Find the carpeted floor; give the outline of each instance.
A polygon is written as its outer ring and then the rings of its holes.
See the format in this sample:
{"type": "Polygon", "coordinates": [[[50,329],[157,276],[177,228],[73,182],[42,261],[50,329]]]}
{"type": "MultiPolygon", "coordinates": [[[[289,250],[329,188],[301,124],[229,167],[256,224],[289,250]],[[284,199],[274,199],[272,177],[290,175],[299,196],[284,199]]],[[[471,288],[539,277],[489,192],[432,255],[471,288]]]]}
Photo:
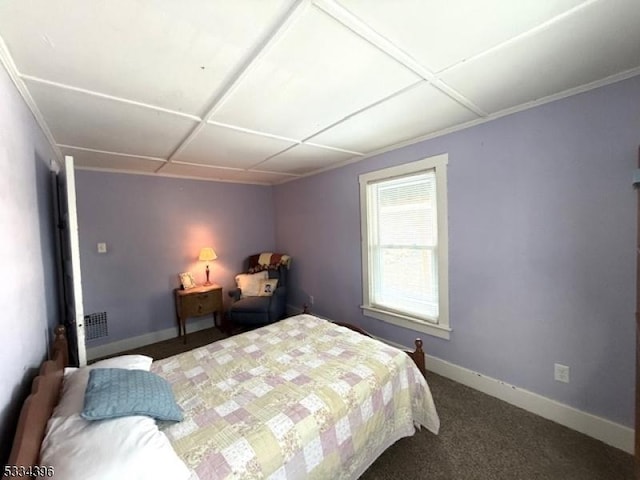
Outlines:
{"type": "Polygon", "coordinates": [[[154,360],[159,360],[165,358],[226,338],[228,336],[221,332],[216,328],[210,328],[187,334],[187,343],[184,345],[182,339],[178,337],[119,353],[118,355],[129,354],[139,354],[151,356],[154,360]]]}
{"type": "MultiPolygon", "coordinates": [[[[423,429],[413,436],[400,440],[386,451],[362,476],[362,480],[411,480],[415,479],[444,480],[616,480],[633,479],[633,456],[603,443],[435,374],[429,373],[427,379],[433,394],[441,421],[441,430],[437,436],[423,429]]],[[[144,354],[161,359],[226,337],[214,328],[188,334],[186,347],[179,339],[173,339],[126,352],[144,354]]]]}
{"type": "Polygon", "coordinates": [[[413,436],[400,440],[386,451],[361,478],[366,480],[408,479],[455,480],[614,480],[633,479],[633,456],[589,437],[443,377],[429,373],[427,380],[433,394],[441,421],[440,434],[435,436],[423,429],[413,436]]]}

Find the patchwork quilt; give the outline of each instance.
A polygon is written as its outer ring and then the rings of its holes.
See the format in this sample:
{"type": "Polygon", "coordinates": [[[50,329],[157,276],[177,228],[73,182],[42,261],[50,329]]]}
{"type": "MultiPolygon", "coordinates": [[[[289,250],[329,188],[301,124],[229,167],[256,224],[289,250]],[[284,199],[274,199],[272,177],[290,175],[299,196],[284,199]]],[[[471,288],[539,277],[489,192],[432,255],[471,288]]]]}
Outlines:
{"type": "Polygon", "coordinates": [[[151,370],[167,379],[172,385],[178,403],[184,411],[184,421],[161,426],[176,452],[199,479],[353,479],[362,474],[384,450],[400,438],[411,435],[422,425],[435,434],[439,430],[439,421],[431,394],[424,378],[408,355],[402,351],[365,336],[310,315],[299,315],[257,330],[239,335],[153,363],[151,370]]]}

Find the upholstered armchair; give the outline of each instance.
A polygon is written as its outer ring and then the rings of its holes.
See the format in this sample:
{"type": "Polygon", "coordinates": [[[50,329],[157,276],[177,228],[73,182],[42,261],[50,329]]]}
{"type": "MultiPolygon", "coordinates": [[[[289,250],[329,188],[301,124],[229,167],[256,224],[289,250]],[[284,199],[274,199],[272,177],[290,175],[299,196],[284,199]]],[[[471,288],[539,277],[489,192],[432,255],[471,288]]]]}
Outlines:
{"type": "Polygon", "coordinates": [[[231,324],[231,329],[235,326],[245,329],[253,329],[276,322],[284,317],[286,312],[288,281],[288,275],[291,259],[288,255],[272,253],[263,253],[250,256],[247,260],[245,273],[236,275],[237,288],[228,293],[234,300],[228,311],[228,318],[231,324]]]}

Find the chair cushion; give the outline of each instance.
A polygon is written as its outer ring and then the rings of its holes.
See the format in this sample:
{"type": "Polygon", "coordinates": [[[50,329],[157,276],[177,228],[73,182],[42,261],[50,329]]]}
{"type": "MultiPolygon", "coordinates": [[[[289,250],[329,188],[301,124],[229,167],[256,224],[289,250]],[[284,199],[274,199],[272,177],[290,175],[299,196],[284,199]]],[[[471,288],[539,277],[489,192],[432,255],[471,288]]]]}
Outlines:
{"type": "Polygon", "coordinates": [[[232,312],[234,311],[250,313],[267,313],[269,310],[271,297],[267,296],[255,296],[253,297],[246,297],[232,304],[230,308],[232,312]]]}

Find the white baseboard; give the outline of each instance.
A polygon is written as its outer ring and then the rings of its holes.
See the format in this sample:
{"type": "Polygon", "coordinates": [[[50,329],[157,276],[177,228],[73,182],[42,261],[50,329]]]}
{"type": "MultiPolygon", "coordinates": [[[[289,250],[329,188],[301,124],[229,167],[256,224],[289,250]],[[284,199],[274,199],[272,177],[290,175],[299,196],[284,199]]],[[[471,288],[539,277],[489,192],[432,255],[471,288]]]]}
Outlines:
{"type": "MultiPolygon", "coordinates": [[[[177,337],[178,329],[174,327],[118,341],[94,347],[87,347],[87,359],[90,361],[95,359],[113,355],[125,351],[177,337]]],[[[210,317],[189,321],[187,331],[189,333],[213,327],[213,323],[210,317]]]]}
{"type": "MultiPolygon", "coordinates": [[[[426,355],[426,366],[428,370],[516,406],[596,439],[631,454],[634,454],[634,430],[628,427],[583,411],[540,395],[454,364],[433,356],[426,355]]],[[[381,341],[404,350],[415,350],[405,346],[376,337],[381,341]]]]}

